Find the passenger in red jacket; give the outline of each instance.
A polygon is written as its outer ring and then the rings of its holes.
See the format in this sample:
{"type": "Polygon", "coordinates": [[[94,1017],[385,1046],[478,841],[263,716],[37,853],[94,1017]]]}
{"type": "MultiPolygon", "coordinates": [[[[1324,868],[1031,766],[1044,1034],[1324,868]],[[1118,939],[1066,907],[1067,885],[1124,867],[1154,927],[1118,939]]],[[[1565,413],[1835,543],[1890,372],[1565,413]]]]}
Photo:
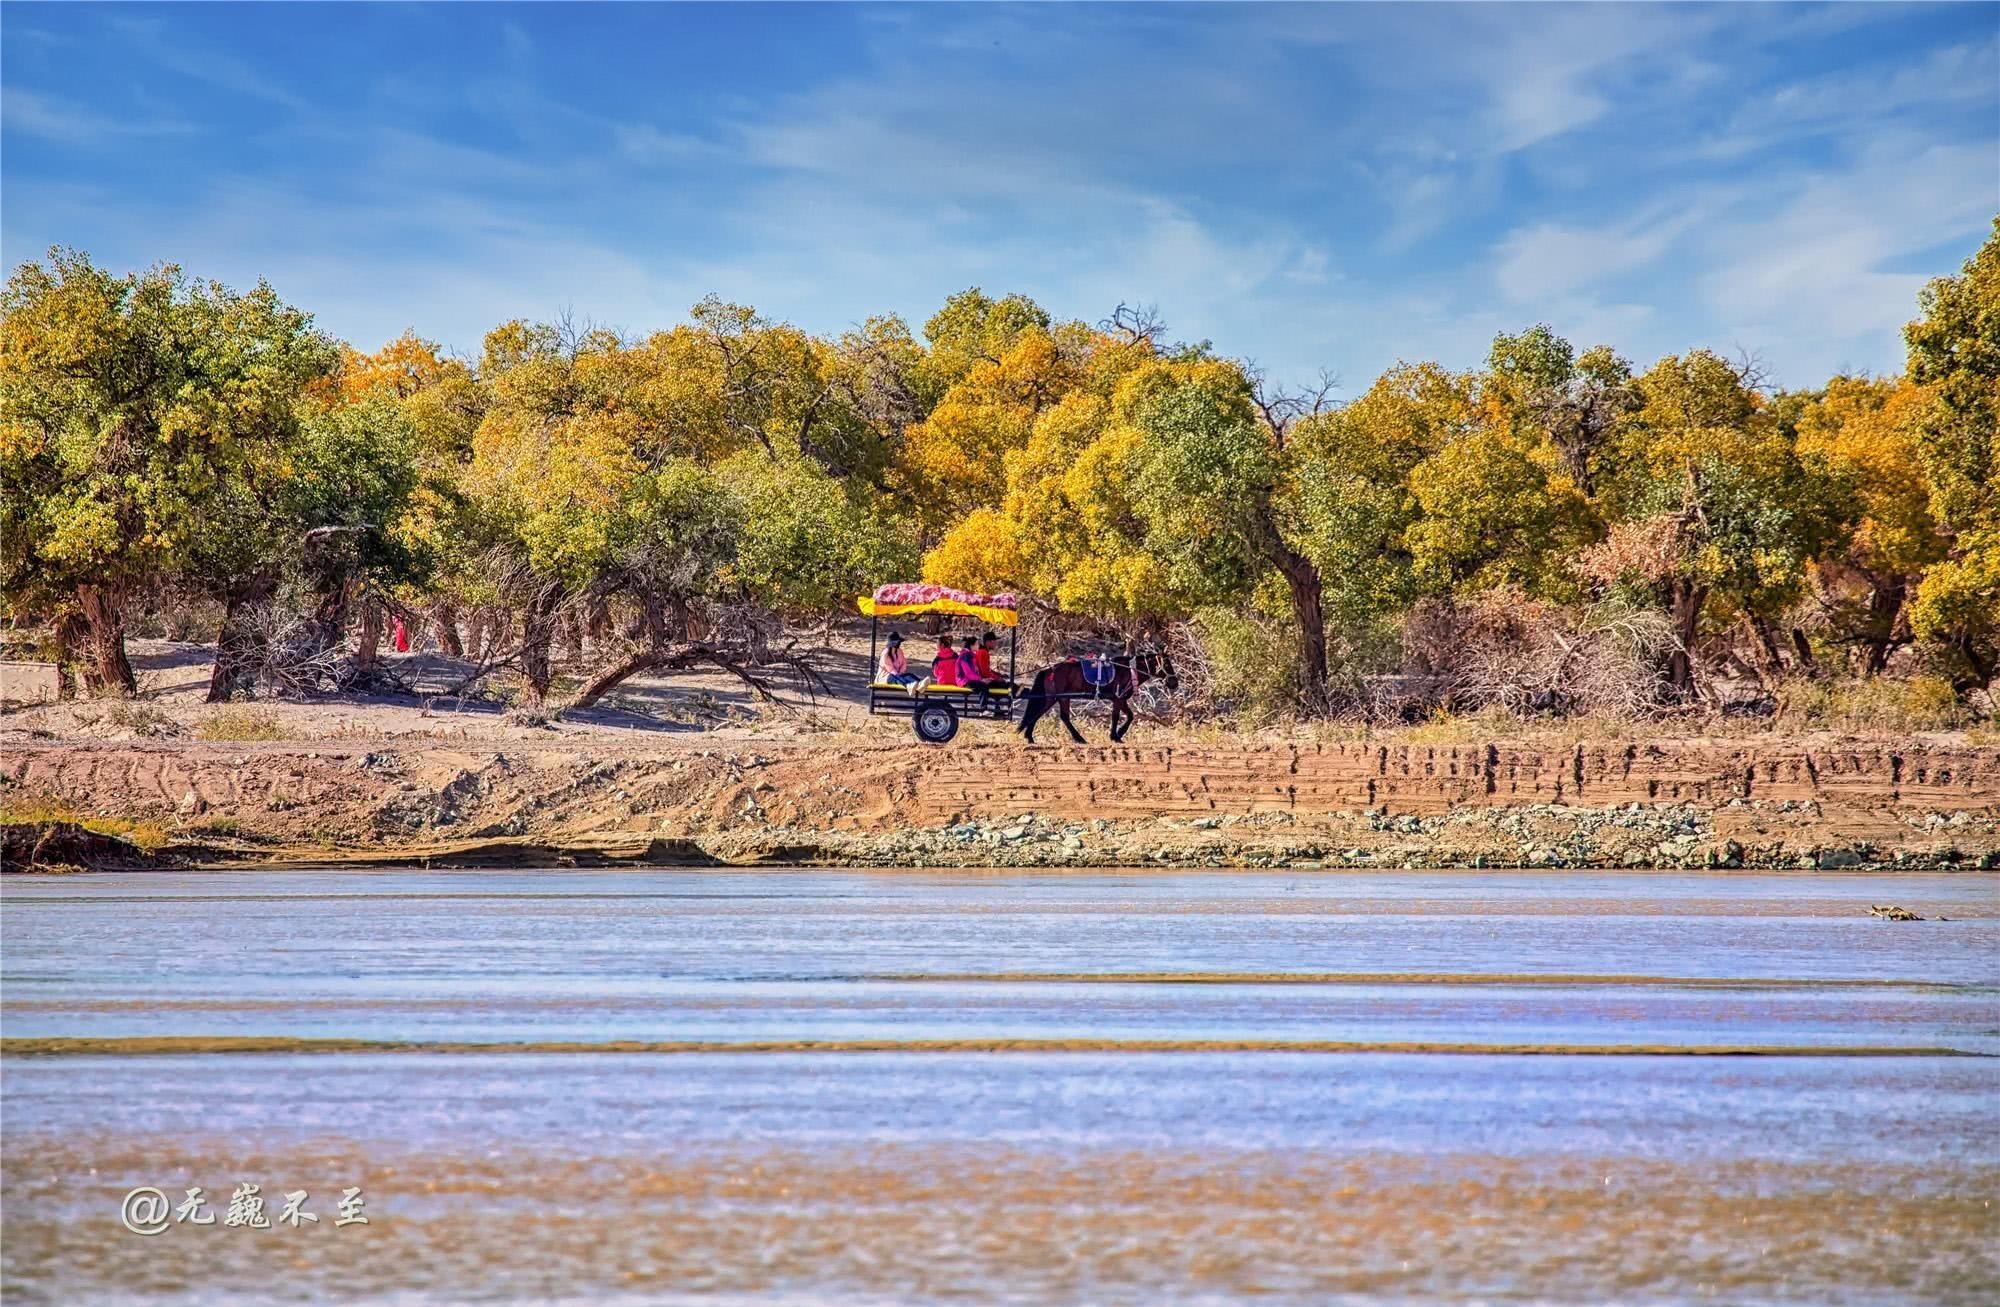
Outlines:
{"type": "Polygon", "coordinates": [[[952,646],[948,635],[940,635],[931,673],[931,683],[940,686],[959,686],[962,682],[958,655],[952,646]]]}

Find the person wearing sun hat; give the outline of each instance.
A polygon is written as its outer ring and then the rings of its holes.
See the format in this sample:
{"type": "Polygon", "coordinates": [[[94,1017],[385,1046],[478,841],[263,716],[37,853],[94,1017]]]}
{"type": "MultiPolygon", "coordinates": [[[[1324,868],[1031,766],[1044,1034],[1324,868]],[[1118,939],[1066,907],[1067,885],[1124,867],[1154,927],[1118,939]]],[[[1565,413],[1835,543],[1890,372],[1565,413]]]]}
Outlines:
{"type": "Polygon", "coordinates": [[[883,683],[900,685],[907,688],[918,684],[921,678],[909,671],[907,658],[902,649],[902,637],[899,631],[891,630],[878,669],[878,680],[883,683]]]}

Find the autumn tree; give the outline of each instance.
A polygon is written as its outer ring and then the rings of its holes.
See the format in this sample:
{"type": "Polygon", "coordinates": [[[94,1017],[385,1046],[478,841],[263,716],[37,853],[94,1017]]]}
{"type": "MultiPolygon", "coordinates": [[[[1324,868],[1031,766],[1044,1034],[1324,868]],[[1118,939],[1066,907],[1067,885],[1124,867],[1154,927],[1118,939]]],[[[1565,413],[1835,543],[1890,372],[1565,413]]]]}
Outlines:
{"type": "Polygon", "coordinates": [[[1322,546],[1338,536],[1327,515],[1346,504],[1338,440],[1289,439],[1261,418],[1248,377],[1231,364],[1204,364],[1194,376],[1155,389],[1137,408],[1136,425],[1144,437],[1137,453],[1132,496],[1154,556],[1164,563],[1168,584],[1196,602],[1224,605],[1244,603],[1268,577],[1275,576],[1287,597],[1299,641],[1301,690],[1310,709],[1323,706],[1327,692],[1328,655],[1322,546]]]}
{"type": "Polygon", "coordinates": [[[1578,359],[1569,343],[1542,325],[1518,334],[1496,336],[1485,373],[1460,382],[1466,417],[1449,440],[1412,469],[1410,484],[1422,514],[1409,533],[1413,563],[1427,590],[1450,592],[1519,587],[1532,594],[1570,602],[1580,596],[1571,560],[1579,549],[1601,537],[1605,528],[1594,492],[1615,470],[1615,434],[1640,403],[1628,365],[1606,347],[1593,348],[1578,359]]]}
{"type": "Polygon", "coordinates": [[[1040,326],[1028,326],[1006,337],[1010,342],[997,357],[972,359],[924,420],[906,432],[897,487],[913,511],[925,541],[936,541],[956,522],[977,508],[999,506],[1007,490],[1007,458],[1027,445],[1037,420],[1079,384],[1083,375],[1076,357],[1040,326]]]}
{"type": "Polygon", "coordinates": [[[1028,333],[1049,334],[1052,324],[1051,316],[1030,298],[1016,294],[995,300],[976,287],[951,295],[938,312],[925,322],[924,335],[930,349],[918,371],[930,391],[929,402],[934,405],[948,388],[962,380],[980,363],[998,363],[1028,333]]]}
{"type": "Polygon", "coordinates": [[[1145,522],[1132,496],[1138,453],[1145,437],[1137,422],[1140,407],[1163,387],[1198,378],[1194,365],[1156,358],[1149,350],[1101,333],[1078,333],[1063,349],[1076,363],[1076,387],[1034,419],[1024,445],[1004,456],[1006,489],[999,507],[974,509],[926,556],[925,579],[976,589],[1023,589],[1049,599],[1064,611],[1097,617],[1169,616],[1184,611],[1186,602],[1169,585],[1164,564],[1149,548],[1145,522]]]}
{"type": "Polygon", "coordinates": [[[281,444],[245,450],[242,463],[208,496],[202,529],[194,534],[178,574],[184,586],[217,599],[223,609],[207,699],[217,703],[254,686],[258,668],[271,665],[275,601],[287,579],[312,598],[311,631],[294,655],[309,657],[332,650],[342,638],[349,588],[358,584],[383,588],[428,580],[430,561],[394,528],[407,509],[421,469],[415,429],[393,400],[378,394],[359,403],[306,408],[291,436],[281,444]]]}
{"type": "Polygon", "coordinates": [[[1743,369],[1707,350],[1664,358],[1636,382],[1644,404],[1615,434],[1612,452],[1617,471],[1600,485],[1599,510],[1610,526],[1607,540],[1582,552],[1580,570],[1600,585],[1621,586],[1651,599],[1670,616],[1678,644],[1668,668],[1671,688],[1684,695],[1693,688],[1694,651],[1705,620],[1713,627],[1744,619],[1771,663],[1782,660],[1776,619],[1802,595],[1808,564],[1844,540],[1854,509],[1847,487],[1818,456],[1803,457],[1743,369]]]}
{"type": "Polygon", "coordinates": [[[118,278],[73,251],[53,250],[45,263],[24,263],[6,283],[0,326],[0,582],[12,607],[73,604],[88,637],[87,679],[98,690],[130,695],[137,683],[124,649],[126,607],[138,595],[177,574],[198,551],[202,535],[233,519],[218,500],[244,492],[260,467],[267,469],[298,436],[300,396],[337,366],[337,348],[265,284],[239,294],[213,282],[192,282],[171,264],[118,278]]]}
{"type": "Polygon", "coordinates": [[[839,610],[851,611],[855,595],[871,592],[882,578],[913,575],[918,565],[914,536],[889,501],[832,476],[808,458],[773,459],[747,450],[720,467],[719,478],[742,508],[742,528],[730,574],[756,600],[778,611],[800,616],[825,617],[839,610]]]}
{"type": "Polygon", "coordinates": [[[1488,390],[1495,413],[1517,433],[1531,432],[1546,443],[1574,487],[1585,496],[1593,495],[1615,452],[1613,439],[1626,418],[1641,407],[1643,400],[1627,362],[1607,346],[1597,346],[1576,357],[1573,347],[1543,323],[1516,335],[1497,335],[1488,355],[1488,390]]]}
{"type": "Polygon", "coordinates": [[[1995,219],[1994,232],[1956,276],[1936,279],[1922,291],[1920,318],[1906,327],[1910,380],[1924,389],[1927,399],[1915,416],[1916,441],[1930,485],[1930,512],[1946,542],[1946,556],[1928,569],[1917,591],[1910,619],[1920,638],[1948,647],[1960,658],[1968,681],[1989,687],[2000,664],[2000,219],[1995,219]]]}
{"type": "Polygon", "coordinates": [[[1832,640],[1858,648],[1862,673],[1873,676],[1884,669],[1893,651],[1914,639],[1907,607],[1926,571],[1944,555],[1944,544],[1930,513],[1930,486],[1918,449],[1917,426],[1930,400],[1924,389],[1902,380],[1836,377],[1822,390],[1804,399],[1793,425],[1800,455],[1818,460],[1853,491],[1860,521],[1844,546],[1813,561],[1814,588],[1832,640]]]}
{"type": "Polygon", "coordinates": [[[882,443],[842,374],[843,359],[823,342],[712,298],[695,307],[692,323],[634,344],[605,331],[510,323],[488,335],[481,372],[489,398],[463,482],[491,537],[496,585],[520,613],[523,634],[515,651],[531,707],[547,701],[557,624],[617,599],[637,609],[638,642],[592,674],[568,707],[585,707],[631,674],[709,662],[745,675],[743,650],[727,648],[712,619],[718,605],[747,598],[789,611],[828,610],[886,566],[913,566],[901,524],[866,494],[882,443]]]}
{"type": "Polygon", "coordinates": [[[628,591],[644,606],[646,631],[655,642],[666,639],[670,608],[683,614],[690,599],[707,589],[734,533],[734,510],[698,457],[705,433],[661,418],[672,399],[650,391],[649,351],[633,350],[613,334],[515,322],[488,333],[481,370],[491,398],[474,440],[463,484],[492,533],[490,560],[496,589],[520,611],[522,636],[514,652],[532,708],[544,704],[553,674],[551,660],[558,619],[568,604],[628,591]]]}

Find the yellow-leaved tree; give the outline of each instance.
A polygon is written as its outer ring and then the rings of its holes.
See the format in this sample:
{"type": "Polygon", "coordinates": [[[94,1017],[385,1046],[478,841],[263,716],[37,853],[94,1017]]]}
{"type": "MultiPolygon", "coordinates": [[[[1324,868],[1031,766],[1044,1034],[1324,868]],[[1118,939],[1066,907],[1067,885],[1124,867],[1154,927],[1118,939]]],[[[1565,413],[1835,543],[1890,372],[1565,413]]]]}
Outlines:
{"type": "Polygon", "coordinates": [[[1916,424],[1931,399],[1924,389],[1904,380],[1837,377],[1798,414],[1797,447],[1804,457],[1821,459],[1830,471],[1847,482],[1857,498],[1859,523],[1843,550],[1831,551],[1813,563],[1814,588],[1833,641],[1857,647],[1864,675],[1880,673],[1894,650],[1913,639],[1906,606],[1927,568],[1944,556],[1945,544],[1930,513],[1930,485],[1920,457],[1916,424]]]}
{"type": "Polygon", "coordinates": [[[1913,604],[1912,624],[1919,637],[1952,650],[1963,665],[1961,682],[1989,687],[2000,668],[2000,219],[1995,219],[1994,232],[1957,276],[1935,279],[1922,293],[1922,316],[1906,328],[1911,379],[1926,390],[1927,399],[1915,419],[1919,451],[1931,486],[1931,512],[1946,541],[1946,556],[1927,571],[1913,604]]]}

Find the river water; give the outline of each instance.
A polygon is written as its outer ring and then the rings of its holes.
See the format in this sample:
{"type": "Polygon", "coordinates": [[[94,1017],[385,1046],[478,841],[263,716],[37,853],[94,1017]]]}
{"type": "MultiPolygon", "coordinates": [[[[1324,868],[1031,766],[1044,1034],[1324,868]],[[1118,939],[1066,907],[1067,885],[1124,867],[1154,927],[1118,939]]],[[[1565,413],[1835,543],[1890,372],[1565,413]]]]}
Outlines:
{"type": "Polygon", "coordinates": [[[1445,873],[1105,874],[758,872],[376,873],[348,871],[15,878],[0,886],[1,1285],[9,1302],[557,1302],[1992,1303],[2000,1291],[2000,881],[1979,875],[1445,873]],[[154,1185],[177,1206],[199,1185],[215,1222],[137,1235],[120,1223],[122,1197],[154,1185]],[[273,1229],[226,1224],[232,1192],[258,1183],[273,1229]],[[1900,903],[1928,921],[1872,919],[1870,903],[1900,903]],[[275,1220],[296,1190],[317,1224],[275,1220]]]}

